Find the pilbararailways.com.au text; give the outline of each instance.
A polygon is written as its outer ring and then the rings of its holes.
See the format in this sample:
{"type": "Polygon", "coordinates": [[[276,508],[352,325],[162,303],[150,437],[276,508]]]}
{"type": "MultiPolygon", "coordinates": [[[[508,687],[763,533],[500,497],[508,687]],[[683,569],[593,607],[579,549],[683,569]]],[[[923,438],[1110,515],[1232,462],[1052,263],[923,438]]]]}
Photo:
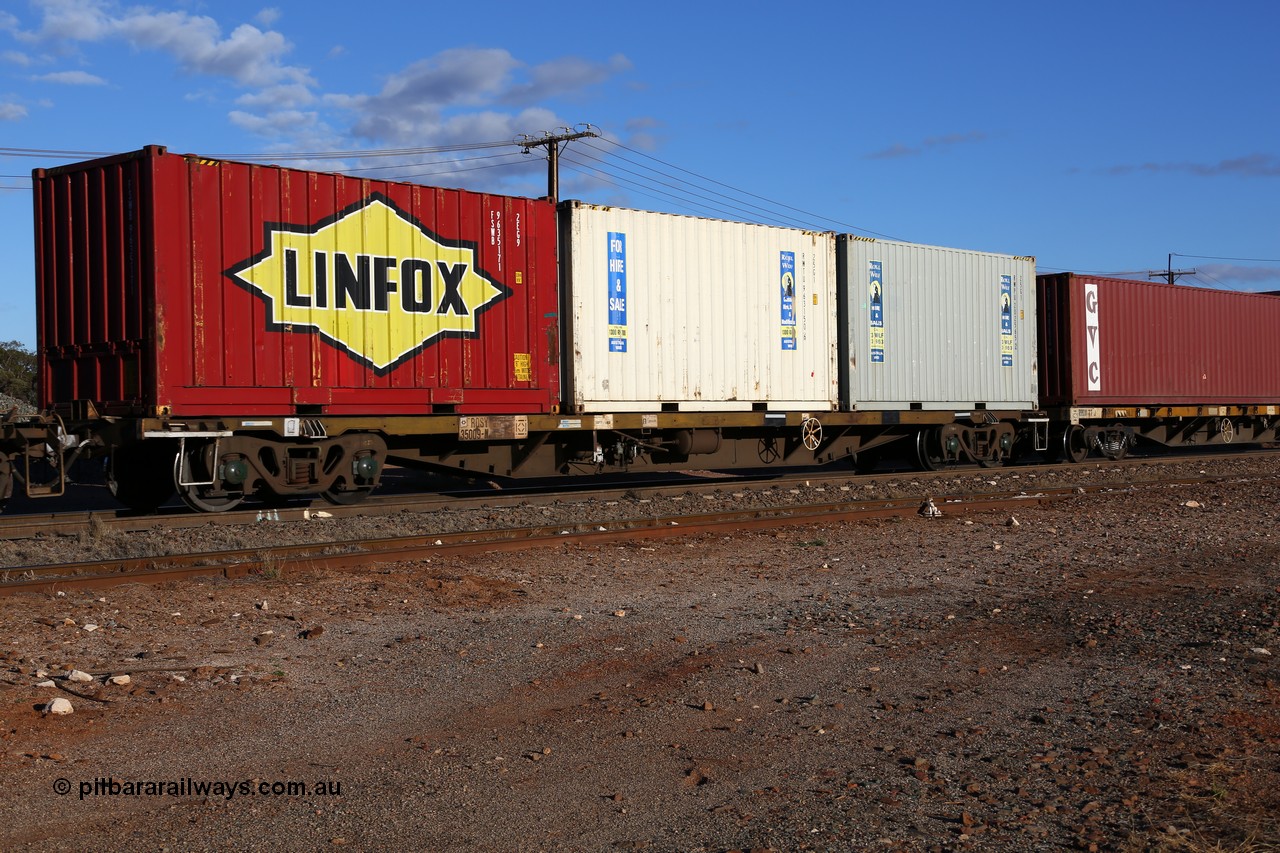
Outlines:
{"type": "Polygon", "coordinates": [[[321,780],[310,782],[299,780],[272,781],[255,779],[227,780],[201,780],[188,777],[175,780],[118,780],[113,777],[100,777],[90,780],[83,780],[74,784],[66,778],[57,778],[52,786],[56,794],[64,796],[76,790],[80,800],[92,797],[197,797],[218,798],[230,801],[236,797],[325,796],[342,796],[342,783],[336,780],[321,780]]]}

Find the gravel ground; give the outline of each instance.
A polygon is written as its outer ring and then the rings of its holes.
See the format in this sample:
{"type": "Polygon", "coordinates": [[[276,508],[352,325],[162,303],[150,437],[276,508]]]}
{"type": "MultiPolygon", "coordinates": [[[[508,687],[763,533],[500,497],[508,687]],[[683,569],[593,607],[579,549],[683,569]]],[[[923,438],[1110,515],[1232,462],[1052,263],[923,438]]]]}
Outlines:
{"type": "Polygon", "coordinates": [[[37,411],[36,407],[25,401],[4,393],[0,391],[0,415],[8,414],[10,411],[22,415],[35,414],[37,411]]]}
{"type": "Polygon", "coordinates": [[[1223,477],[1211,485],[1120,491],[999,516],[917,518],[451,559],[346,574],[201,582],[0,600],[0,779],[6,792],[1,849],[156,849],[709,850],[1277,850],[1280,836],[1280,551],[1278,462],[1236,459],[1196,465],[1223,477]],[[75,713],[61,717],[40,711],[54,696],[69,699],[75,713]],[[307,784],[308,790],[269,795],[273,782],[307,784]],[[72,668],[92,674],[92,682],[69,681],[72,668]]]}
{"type": "MultiPolygon", "coordinates": [[[[689,491],[661,496],[645,493],[619,500],[603,500],[588,493],[547,506],[526,502],[494,504],[477,509],[437,508],[427,512],[381,513],[370,504],[367,515],[344,518],[325,517],[328,505],[318,501],[312,507],[319,513],[306,523],[278,523],[267,520],[251,525],[225,525],[213,522],[201,527],[174,530],[158,525],[153,531],[116,532],[103,525],[81,535],[44,535],[8,543],[0,552],[0,568],[81,562],[107,558],[130,558],[323,542],[357,542],[365,539],[434,534],[484,529],[567,525],[596,520],[665,517],[778,506],[934,495],[957,495],[998,492],[1027,493],[1079,485],[1127,487],[1141,481],[1197,478],[1207,474],[1224,478],[1280,477],[1280,458],[1226,456],[1210,461],[1181,461],[1174,457],[1156,457],[1134,466],[1108,463],[1042,468],[988,469],[932,474],[913,472],[823,481],[816,478],[802,485],[727,484],[709,493],[689,491]]],[[[66,500],[24,501],[26,512],[45,513],[75,500],[95,506],[102,502],[105,486],[73,486],[66,500]]]]}

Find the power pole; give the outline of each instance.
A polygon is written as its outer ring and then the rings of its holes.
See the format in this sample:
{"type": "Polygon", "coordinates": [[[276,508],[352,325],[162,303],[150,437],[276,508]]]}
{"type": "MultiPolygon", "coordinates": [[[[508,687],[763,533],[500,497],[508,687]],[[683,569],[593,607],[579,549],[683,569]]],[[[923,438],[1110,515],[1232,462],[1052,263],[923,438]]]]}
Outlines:
{"type": "Polygon", "coordinates": [[[1168,256],[1167,269],[1164,271],[1148,271],[1148,279],[1159,278],[1165,278],[1169,284],[1175,284],[1178,277],[1186,275],[1193,275],[1197,272],[1195,269],[1185,270],[1174,270],[1172,267],[1172,252],[1168,256]]]}
{"type": "Polygon", "coordinates": [[[533,148],[541,147],[546,148],[548,155],[548,197],[553,204],[558,202],[558,186],[559,155],[563,145],[574,140],[586,137],[596,137],[600,135],[590,124],[578,125],[582,130],[572,130],[566,127],[560,129],[559,133],[544,132],[541,136],[520,135],[515,143],[522,146],[524,153],[529,154],[533,148]]]}

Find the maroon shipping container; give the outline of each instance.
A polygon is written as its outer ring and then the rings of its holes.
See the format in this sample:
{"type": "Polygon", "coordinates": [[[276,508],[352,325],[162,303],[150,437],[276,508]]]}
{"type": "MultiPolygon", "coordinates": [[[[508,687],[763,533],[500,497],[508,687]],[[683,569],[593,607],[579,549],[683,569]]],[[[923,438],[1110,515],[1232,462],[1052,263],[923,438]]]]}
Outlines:
{"type": "Polygon", "coordinates": [[[171,154],[159,146],[141,151],[34,173],[37,298],[41,400],[45,408],[90,400],[102,414],[188,416],[473,413],[537,413],[554,411],[559,398],[558,305],[555,210],[548,202],[171,154]]]}
{"type": "Polygon", "coordinates": [[[1038,276],[1040,400],[1042,406],[1096,407],[1100,406],[1251,405],[1280,403],[1280,297],[1064,273],[1038,276]]]}

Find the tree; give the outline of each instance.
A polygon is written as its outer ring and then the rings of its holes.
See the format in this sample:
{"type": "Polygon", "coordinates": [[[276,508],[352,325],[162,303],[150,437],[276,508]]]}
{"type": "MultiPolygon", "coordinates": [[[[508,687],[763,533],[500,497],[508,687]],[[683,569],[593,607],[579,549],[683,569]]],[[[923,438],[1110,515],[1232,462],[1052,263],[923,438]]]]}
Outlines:
{"type": "Polygon", "coordinates": [[[21,342],[14,340],[0,343],[0,394],[4,394],[30,404],[34,405],[36,401],[35,385],[36,375],[36,354],[25,347],[21,342]]]}

